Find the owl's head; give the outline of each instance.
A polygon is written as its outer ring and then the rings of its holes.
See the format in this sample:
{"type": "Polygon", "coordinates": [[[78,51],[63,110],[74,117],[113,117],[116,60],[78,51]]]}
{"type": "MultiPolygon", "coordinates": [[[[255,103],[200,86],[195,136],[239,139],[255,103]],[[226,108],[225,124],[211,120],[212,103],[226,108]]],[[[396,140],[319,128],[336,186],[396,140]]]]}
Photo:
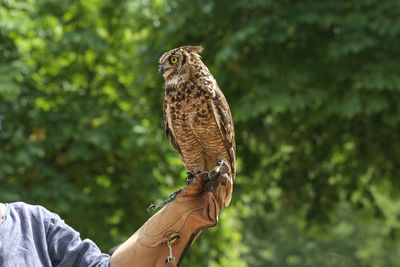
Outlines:
{"type": "Polygon", "coordinates": [[[200,46],[183,46],[178,48],[173,49],[163,54],[159,60],[159,71],[163,76],[165,80],[173,79],[183,71],[186,67],[187,63],[191,61],[192,57],[200,58],[198,54],[204,49],[200,46]]]}

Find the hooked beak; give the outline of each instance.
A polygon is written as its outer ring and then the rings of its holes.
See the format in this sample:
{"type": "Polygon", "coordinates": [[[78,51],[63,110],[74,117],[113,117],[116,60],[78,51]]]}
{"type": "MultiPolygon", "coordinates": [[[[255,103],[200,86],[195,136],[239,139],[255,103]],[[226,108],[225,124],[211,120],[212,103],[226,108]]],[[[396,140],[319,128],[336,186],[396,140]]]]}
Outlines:
{"type": "Polygon", "coordinates": [[[162,66],[159,66],[158,71],[162,74],[164,74],[165,70],[162,66]]]}

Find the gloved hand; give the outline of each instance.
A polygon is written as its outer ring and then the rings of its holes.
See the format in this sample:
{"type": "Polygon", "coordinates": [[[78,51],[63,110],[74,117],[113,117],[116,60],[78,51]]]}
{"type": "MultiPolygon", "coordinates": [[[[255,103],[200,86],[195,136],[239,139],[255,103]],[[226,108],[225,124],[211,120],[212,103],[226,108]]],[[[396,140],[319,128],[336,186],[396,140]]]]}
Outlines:
{"type": "Polygon", "coordinates": [[[138,267],[179,266],[192,243],[197,239],[203,229],[217,225],[218,220],[218,216],[226,200],[230,199],[233,185],[229,165],[222,161],[210,174],[206,173],[198,174],[191,184],[185,187],[175,200],[160,210],[149,219],[146,223],[115,251],[111,258],[111,267],[138,267]]]}

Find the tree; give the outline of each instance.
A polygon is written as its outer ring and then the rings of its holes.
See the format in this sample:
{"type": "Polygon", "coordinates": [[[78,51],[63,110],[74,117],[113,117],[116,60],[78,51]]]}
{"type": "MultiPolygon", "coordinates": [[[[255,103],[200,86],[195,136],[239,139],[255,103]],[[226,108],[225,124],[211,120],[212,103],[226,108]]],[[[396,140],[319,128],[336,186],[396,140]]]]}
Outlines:
{"type": "Polygon", "coordinates": [[[219,225],[201,236],[184,261],[186,265],[236,266],[394,266],[399,252],[399,161],[399,68],[397,61],[400,37],[399,7],[396,1],[226,1],[199,0],[195,1],[57,1],[39,0],[24,2],[8,0],[0,5],[0,159],[1,198],[7,201],[23,200],[42,204],[59,213],[85,236],[90,236],[105,250],[135,231],[149,215],[144,210],[150,202],[161,200],[184,184],[184,168],[164,136],[161,110],[163,93],[161,76],[157,72],[157,59],[164,52],[174,47],[187,44],[204,45],[203,57],[231,105],[236,127],[239,167],[231,206],[223,211],[219,225]]]}

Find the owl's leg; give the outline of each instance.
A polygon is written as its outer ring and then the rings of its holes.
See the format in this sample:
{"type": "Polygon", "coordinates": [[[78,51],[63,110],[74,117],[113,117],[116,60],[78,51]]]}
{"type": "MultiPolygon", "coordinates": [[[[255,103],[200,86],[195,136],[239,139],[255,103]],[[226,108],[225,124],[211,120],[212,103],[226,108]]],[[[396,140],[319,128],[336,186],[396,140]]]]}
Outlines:
{"type": "Polygon", "coordinates": [[[191,172],[186,172],[187,176],[186,178],[185,178],[188,184],[189,185],[190,185],[192,181],[193,181],[195,177],[201,173],[200,171],[196,172],[195,174],[191,172]]]}
{"type": "Polygon", "coordinates": [[[192,172],[186,172],[187,177],[184,179],[187,181],[188,185],[192,182],[195,176],[192,172]]]}

